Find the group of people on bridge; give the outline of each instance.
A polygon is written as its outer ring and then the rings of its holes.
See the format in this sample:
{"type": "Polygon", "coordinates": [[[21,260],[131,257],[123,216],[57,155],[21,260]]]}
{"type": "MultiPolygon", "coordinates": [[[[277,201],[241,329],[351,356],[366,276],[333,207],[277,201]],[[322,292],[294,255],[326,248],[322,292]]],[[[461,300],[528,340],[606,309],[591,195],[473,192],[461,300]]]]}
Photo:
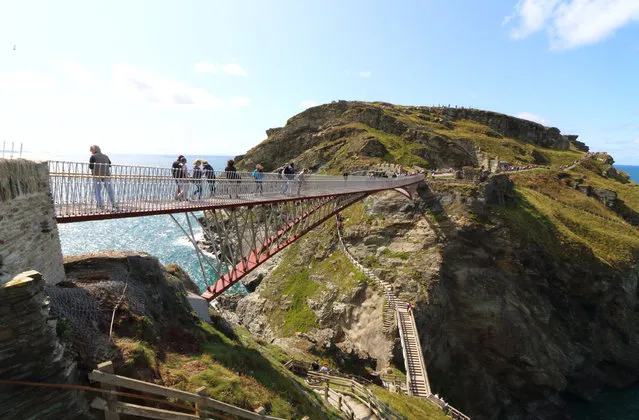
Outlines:
{"type": "MultiPolygon", "coordinates": [[[[187,166],[187,160],[182,154],[172,163],[172,175],[176,180],[177,187],[175,199],[186,201],[193,199],[201,200],[204,194],[210,196],[216,195],[216,177],[222,174],[216,174],[215,169],[204,159],[195,159],[191,172],[187,166]]],[[[286,164],[277,171],[281,179],[287,180],[282,189],[282,194],[289,195],[300,195],[305,179],[305,175],[309,172],[306,168],[297,173],[293,162],[286,164]]],[[[236,168],[234,159],[229,159],[223,173],[225,179],[232,181],[225,192],[232,198],[236,198],[240,195],[238,186],[242,179],[236,168]]],[[[251,175],[254,182],[253,194],[263,194],[264,190],[263,184],[265,176],[264,167],[257,163],[251,175]]]]}
{"type": "MultiPolygon", "coordinates": [[[[179,201],[200,200],[207,197],[220,196],[228,194],[229,198],[238,198],[240,193],[245,194],[264,194],[265,168],[259,163],[249,175],[253,182],[253,187],[248,186],[240,188],[240,184],[247,184],[242,181],[242,176],[235,166],[235,159],[228,159],[227,164],[223,171],[216,171],[206,159],[196,159],[191,169],[187,165],[187,160],[184,155],[179,155],[171,166],[171,175],[175,182],[176,188],[174,198],[179,201]],[[216,185],[216,179],[224,179],[225,181],[216,185]]],[[[93,179],[93,189],[97,204],[100,209],[104,208],[103,190],[105,191],[113,210],[118,210],[114,189],[111,181],[112,173],[110,158],[102,152],[98,145],[90,145],[89,169],[93,179]]],[[[309,170],[305,169],[297,171],[293,161],[282,166],[276,171],[279,188],[277,192],[272,188],[268,191],[290,196],[300,196],[304,188],[309,170]]]]}

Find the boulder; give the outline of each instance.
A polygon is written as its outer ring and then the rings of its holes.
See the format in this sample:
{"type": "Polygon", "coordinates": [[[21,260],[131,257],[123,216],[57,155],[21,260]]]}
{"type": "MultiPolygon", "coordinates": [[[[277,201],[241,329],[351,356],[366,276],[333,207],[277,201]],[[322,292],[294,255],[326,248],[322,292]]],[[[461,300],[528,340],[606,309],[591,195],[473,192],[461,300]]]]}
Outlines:
{"type": "Polygon", "coordinates": [[[614,206],[617,199],[617,193],[614,191],[606,189],[592,188],[592,195],[596,197],[596,198],[607,206],[610,207],[614,206]]]}
{"type": "Polygon", "coordinates": [[[249,275],[241,280],[241,282],[249,293],[253,293],[261,283],[265,276],[265,274],[261,272],[258,272],[253,275],[249,275]]]}

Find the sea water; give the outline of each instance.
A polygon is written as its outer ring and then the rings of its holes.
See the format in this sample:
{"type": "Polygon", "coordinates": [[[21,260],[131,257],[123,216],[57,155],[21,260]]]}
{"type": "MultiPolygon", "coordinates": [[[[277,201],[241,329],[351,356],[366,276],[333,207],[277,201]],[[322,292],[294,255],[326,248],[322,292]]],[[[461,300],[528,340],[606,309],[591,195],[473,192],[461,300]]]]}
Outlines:
{"type": "MultiPolygon", "coordinates": [[[[71,223],[58,225],[63,255],[74,255],[103,250],[129,250],[146,252],[158,258],[162,264],[174,263],[180,265],[203,290],[206,283],[199,266],[193,246],[185,235],[174,223],[168,215],[160,215],[120,219],[71,223]]],[[[639,420],[639,385],[625,390],[613,390],[604,392],[594,401],[587,403],[576,403],[572,405],[574,419],[587,420],[639,420]]],[[[113,164],[150,166],[155,167],[169,167],[178,156],[158,155],[110,155],[113,164]]],[[[206,159],[217,170],[225,167],[228,156],[186,156],[190,166],[196,158],[206,159]]],[[[82,155],[62,155],[36,156],[41,159],[80,162],[88,162],[89,154],[82,155]]],[[[639,182],[639,166],[616,165],[616,167],[628,173],[633,181],[639,182]]],[[[202,235],[198,223],[191,223],[196,229],[196,235],[202,235]]],[[[237,284],[232,291],[245,292],[242,286],[237,284]]],[[[177,218],[183,224],[186,216],[180,214],[177,218]]],[[[206,273],[209,279],[213,278],[210,268],[206,273]]]]}

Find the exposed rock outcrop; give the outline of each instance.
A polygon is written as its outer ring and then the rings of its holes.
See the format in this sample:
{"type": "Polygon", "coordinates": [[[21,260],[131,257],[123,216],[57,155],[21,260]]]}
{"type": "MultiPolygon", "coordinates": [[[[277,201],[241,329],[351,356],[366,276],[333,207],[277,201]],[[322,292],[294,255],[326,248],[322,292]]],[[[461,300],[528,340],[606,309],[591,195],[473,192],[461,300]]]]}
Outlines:
{"type": "MultiPolygon", "coordinates": [[[[488,127],[481,134],[491,138],[512,137],[537,146],[559,150],[568,150],[570,142],[567,136],[562,136],[557,128],[549,128],[537,123],[494,112],[463,108],[425,107],[398,107],[390,104],[339,101],[313,107],[289,119],[284,127],[267,130],[268,139],[235,159],[241,168],[248,169],[260,162],[268,172],[295,159],[297,167],[332,170],[359,170],[368,168],[371,163],[380,163],[383,159],[397,159],[407,155],[407,149],[418,158],[406,161],[433,168],[461,167],[466,165],[480,166],[485,157],[473,142],[462,135],[450,136],[444,133],[454,129],[457,121],[475,121],[488,127]]],[[[518,148],[524,154],[525,150],[518,148]]]]}

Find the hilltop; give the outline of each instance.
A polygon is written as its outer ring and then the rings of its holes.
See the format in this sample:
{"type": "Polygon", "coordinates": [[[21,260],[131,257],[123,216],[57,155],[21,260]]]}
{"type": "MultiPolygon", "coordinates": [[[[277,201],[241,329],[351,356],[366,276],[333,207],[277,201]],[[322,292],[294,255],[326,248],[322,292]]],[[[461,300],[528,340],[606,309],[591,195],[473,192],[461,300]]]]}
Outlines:
{"type": "Polygon", "coordinates": [[[537,123],[493,112],[463,108],[402,106],[376,102],[372,103],[339,101],[308,109],[289,119],[284,127],[267,129],[267,139],[236,159],[242,168],[248,169],[260,162],[268,172],[293,159],[298,166],[326,172],[367,169],[378,163],[394,163],[408,167],[417,166],[424,168],[445,168],[469,166],[479,167],[490,157],[516,164],[547,164],[558,166],[569,164],[589,150],[575,135],[562,135],[557,128],[549,128],[537,123]]]}
{"type": "MultiPolygon", "coordinates": [[[[381,278],[391,283],[403,299],[416,302],[415,313],[433,389],[475,419],[546,417],[566,416],[565,397],[591,399],[604,387],[627,387],[639,378],[639,307],[637,300],[639,241],[639,186],[614,167],[614,160],[605,153],[590,154],[576,135],[564,135],[557,129],[498,113],[473,109],[402,106],[389,104],[339,101],[309,109],[289,119],[285,127],[268,130],[266,140],[237,159],[245,170],[260,162],[269,171],[288,161],[325,173],[383,168],[397,170],[453,168],[477,182],[426,180],[412,202],[391,192],[374,195],[344,211],[344,238],[350,251],[381,278]],[[481,165],[494,171],[484,183],[472,176],[481,165]],[[507,167],[528,167],[532,169],[499,175],[493,173],[507,167]]],[[[348,262],[335,237],[335,221],[328,221],[283,252],[280,264],[259,273],[264,279],[258,289],[237,303],[234,314],[250,331],[303,356],[307,352],[331,356],[337,365],[363,373],[386,368],[402,370],[401,350],[395,337],[381,333],[383,295],[348,262]]]]}

